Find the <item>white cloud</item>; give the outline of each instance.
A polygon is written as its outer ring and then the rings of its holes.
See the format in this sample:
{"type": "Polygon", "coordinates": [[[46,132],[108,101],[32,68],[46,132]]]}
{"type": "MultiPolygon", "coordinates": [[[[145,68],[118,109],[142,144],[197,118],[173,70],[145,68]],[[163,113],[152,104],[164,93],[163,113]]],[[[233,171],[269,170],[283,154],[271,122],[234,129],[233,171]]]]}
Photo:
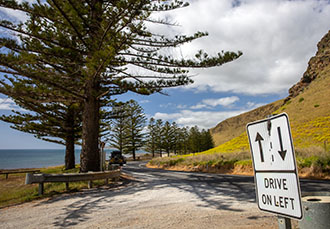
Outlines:
{"type": "Polygon", "coordinates": [[[149,103],[150,103],[150,100],[142,100],[138,102],[142,104],[149,103]]]}
{"type": "Polygon", "coordinates": [[[8,98],[0,98],[0,110],[23,110],[22,108],[18,107],[12,99],[8,98]]]}
{"type": "Polygon", "coordinates": [[[300,79],[307,67],[308,61],[315,53],[317,42],[329,31],[330,9],[329,1],[321,1],[313,0],[309,1],[261,0],[245,0],[233,7],[231,0],[210,0],[206,1],[200,0],[194,0],[189,7],[179,10],[174,14],[169,14],[173,20],[181,24],[176,30],[185,34],[191,34],[197,31],[208,31],[210,35],[205,38],[199,39],[182,47],[179,52],[183,57],[191,57],[197,50],[202,49],[214,55],[216,51],[226,50],[235,51],[242,50],[244,55],[235,61],[216,68],[190,71],[199,75],[194,78],[195,83],[188,87],[196,91],[209,90],[216,92],[231,92],[255,95],[260,94],[279,94],[286,93],[290,87],[300,79]]]}
{"type": "Polygon", "coordinates": [[[240,99],[236,96],[230,96],[232,97],[228,97],[216,99],[206,99],[202,101],[203,103],[213,107],[220,105],[224,106],[228,106],[234,103],[240,99]]]}
{"type": "Polygon", "coordinates": [[[175,121],[178,125],[183,126],[194,126],[196,125],[201,128],[207,129],[211,128],[215,126],[220,122],[230,117],[232,117],[238,115],[247,111],[247,110],[228,111],[224,112],[219,111],[215,112],[204,111],[200,111],[182,110],[181,112],[169,114],[165,113],[156,113],[154,116],[155,119],[160,119],[170,121],[175,121]]]}
{"type": "Polygon", "coordinates": [[[186,109],[187,107],[187,105],[180,104],[176,106],[178,107],[176,108],[181,109],[186,109]]]}
{"type": "Polygon", "coordinates": [[[175,106],[176,105],[172,103],[169,103],[165,104],[159,104],[159,107],[162,108],[166,108],[175,106]]]}
{"type": "Polygon", "coordinates": [[[240,99],[236,96],[230,96],[232,97],[227,97],[216,99],[205,99],[201,101],[203,102],[196,104],[198,105],[191,106],[190,109],[198,109],[207,108],[211,108],[215,107],[219,105],[226,107],[228,107],[230,106],[234,103],[240,99]]]}
{"type": "MultiPolygon", "coordinates": [[[[8,16],[11,20],[20,21],[26,21],[28,18],[27,14],[19,10],[14,10],[6,8],[4,8],[0,7],[0,13],[4,13],[5,14],[4,17],[0,14],[2,19],[8,20],[8,16]]],[[[25,0],[24,2],[29,2],[31,4],[37,1],[33,0],[25,0]]],[[[19,0],[16,2],[21,3],[24,1],[23,0],[19,0]]]]}
{"type": "Polygon", "coordinates": [[[191,106],[190,109],[199,109],[205,108],[209,107],[205,104],[203,104],[199,103],[199,104],[191,106]]]}

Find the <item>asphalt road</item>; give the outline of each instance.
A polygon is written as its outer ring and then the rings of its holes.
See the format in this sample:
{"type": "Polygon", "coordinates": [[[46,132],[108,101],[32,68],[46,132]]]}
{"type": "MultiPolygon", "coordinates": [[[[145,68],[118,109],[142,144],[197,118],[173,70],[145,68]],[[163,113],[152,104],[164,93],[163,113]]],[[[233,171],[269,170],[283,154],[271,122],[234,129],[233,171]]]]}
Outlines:
{"type": "MultiPolygon", "coordinates": [[[[276,216],[259,211],[255,202],[255,194],[253,177],[170,171],[146,168],[142,162],[131,162],[123,168],[123,172],[134,179],[126,179],[117,186],[105,187],[72,194],[63,195],[49,199],[40,200],[0,210],[0,228],[190,228],[278,228],[276,216]]],[[[302,179],[301,184],[302,192],[326,191],[330,190],[330,181],[315,181],[302,179]]]]}
{"type": "MultiPolygon", "coordinates": [[[[254,178],[251,176],[229,175],[217,174],[204,173],[188,172],[174,171],[146,168],[145,166],[146,162],[130,162],[128,166],[123,167],[123,172],[130,174],[139,179],[142,180],[153,183],[153,181],[164,182],[170,185],[177,185],[184,184],[185,186],[198,187],[202,184],[202,189],[206,189],[210,188],[215,189],[221,194],[222,193],[227,195],[226,190],[228,190],[235,198],[255,201],[255,189],[254,178]],[[238,196],[234,196],[236,192],[238,196]]],[[[322,180],[300,179],[300,186],[302,194],[305,193],[330,191],[330,180],[322,180]]]]}

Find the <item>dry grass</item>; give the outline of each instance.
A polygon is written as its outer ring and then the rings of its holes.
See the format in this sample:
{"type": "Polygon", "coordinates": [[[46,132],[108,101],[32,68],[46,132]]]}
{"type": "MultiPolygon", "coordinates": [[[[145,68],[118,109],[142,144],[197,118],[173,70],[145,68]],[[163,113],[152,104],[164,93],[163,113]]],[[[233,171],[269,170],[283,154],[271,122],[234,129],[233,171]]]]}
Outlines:
{"type": "MultiPolygon", "coordinates": [[[[36,199],[47,197],[67,192],[66,190],[65,183],[46,183],[44,187],[44,195],[38,197],[38,184],[33,184],[25,185],[25,174],[10,174],[7,180],[4,175],[0,176],[0,208],[6,207],[14,204],[18,204],[36,199]]],[[[40,169],[42,173],[67,173],[78,172],[79,168],[64,171],[64,166],[59,166],[57,167],[53,167],[42,169],[40,169]]],[[[84,189],[88,188],[88,181],[84,182],[70,182],[70,188],[69,192],[75,192],[84,189]]],[[[104,185],[104,180],[97,180],[94,182],[93,180],[93,185],[96,186],[104,185]]]]}
{"type": "Polygon", "coordinates": [[[283,104],[283,100],[279,100],[272,103],[258,108],[248,112],[228,119],[220,123],[215,127],[211,129],[211,132],[215,145],[220,145],[231,140],[232,139],[237,137],[241,135],[246,131],[246,124],[259,119],[263,119],[275,111],[283,104]]]}
{"type": "Polygon", "coordinates": [[[208,153],[229,152],[245,151],[249,149],[248,139],[246,133],[246,124],[249,122],[265,118],[268,114],[278,114],[284,112],[288,114],[290,121],[294,144],[296,148],[307,148],[315,146],[324,147],[325,143],[328,152],[330,149],[330,79],[330,65],[320,74],[318,78],[313,81],[300,95],[292,99],[285,104],[278,107],[279,104],[283,103],[283,100],[278,101],[232,118],[226,120],[216,127],[212,129],[212,135],[216,142],[221,144],[214,148],[208,151],[208,153]]]}

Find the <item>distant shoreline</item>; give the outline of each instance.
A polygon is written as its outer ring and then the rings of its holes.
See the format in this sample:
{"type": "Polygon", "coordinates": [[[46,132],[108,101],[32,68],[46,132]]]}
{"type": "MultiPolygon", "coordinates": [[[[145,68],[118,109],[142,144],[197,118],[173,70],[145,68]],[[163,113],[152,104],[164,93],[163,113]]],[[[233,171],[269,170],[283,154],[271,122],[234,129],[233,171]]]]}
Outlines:
{"type": "MultiPolygon", "coordinates": [[[[65,164],[65,149],[0,149],[0,170],[15,169],[19,169],[26,168],[24,169],[39,168],[47,168],[51,166],[60,166],[65,164]]],[[[80,164],[80,157],[81,149],[75,149],[75,164],[80,164]]],[[[106,153],[106,159],[109,159],[111,153],[114,149],[105,149],[106,153]]],[[[138,158],[141,154],[147,153],[144,151],[135,152],[138,158]]],[[[131,156],[130,154],[126,156],[131,156]]]]}

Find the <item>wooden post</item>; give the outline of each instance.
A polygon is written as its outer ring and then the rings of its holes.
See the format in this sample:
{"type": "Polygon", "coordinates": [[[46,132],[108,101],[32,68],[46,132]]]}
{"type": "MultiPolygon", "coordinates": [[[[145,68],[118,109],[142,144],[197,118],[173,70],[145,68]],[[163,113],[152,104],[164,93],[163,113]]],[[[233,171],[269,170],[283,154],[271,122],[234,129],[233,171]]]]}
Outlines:
{"type": "Polygon", "coordinates": [[[278,216],[278,225],[279,227],[277,228],[282,229],[292,229],[291,225],[291,221],[290,218],[285,217],[281,216],[278,216]]]}
{"type": "Polygon", "coordinates": [[[107,185],[109,183],[109,179],[107,179],[109,178],[105,179],[105,184],[107,185]]]}
{"type": "Polygon", "coordinates": [[[90,181],[92,180],[88,181],[88,189],[91,189],[93,185],[92,181],[90,181]]]}
{"type": "Polygon", "coordinates": [[[8,173],[5,174],[5,179],[8,179],[8,173]]]}
{"type": "Polygon", "coordinates": [[[40,182],[42,183],[39,183],[38,195],[41,196],[39,195],[43,195],[44,191],[44,183],[40,182]]]}
{"type": "Polygon", "coordinates": [[[66,191],[69,191],[69,182],[64,183],[66,184],[66,191]]]}

